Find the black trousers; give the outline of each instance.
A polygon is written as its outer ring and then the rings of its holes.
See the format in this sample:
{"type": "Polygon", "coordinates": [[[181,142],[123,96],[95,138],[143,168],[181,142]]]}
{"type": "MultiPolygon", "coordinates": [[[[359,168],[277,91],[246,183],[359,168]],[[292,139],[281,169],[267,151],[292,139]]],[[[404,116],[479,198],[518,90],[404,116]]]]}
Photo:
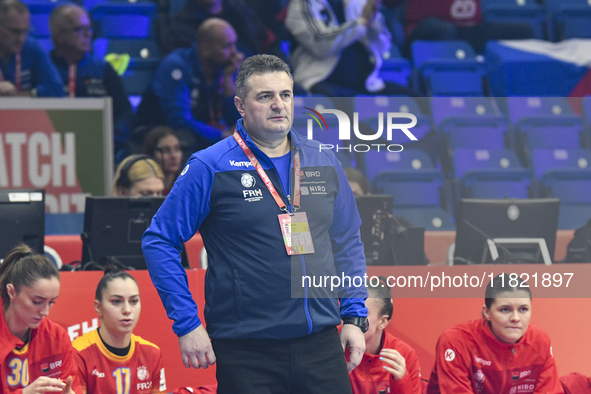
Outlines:
{"type": "Polygon", "coordinates": [[[346,367],[346,362],[336,327],[328,327],[323,330],[308,336],[285,340],[256,339],[244,340],[211,340],[216,355],[218,394],[303,394],[351,394],[351,386],[346,367]]]}

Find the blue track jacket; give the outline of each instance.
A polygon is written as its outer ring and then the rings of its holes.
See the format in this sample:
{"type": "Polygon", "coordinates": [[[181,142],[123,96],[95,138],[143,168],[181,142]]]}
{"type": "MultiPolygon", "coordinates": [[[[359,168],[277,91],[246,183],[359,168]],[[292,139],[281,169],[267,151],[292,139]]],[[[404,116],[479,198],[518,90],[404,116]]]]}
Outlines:
{"type": "MultiPolygon", "coordinates": [[[[157,289],[170,319],[174,320],[173,331],[181,337],[201,325],[195,304],[189,291],[187,277],[180,261],[181,244],[189,239],[199,230],[208,254],[208,269],[205,279],[205,319],[210,337],[217,339],[261,338],[282,339],[304,336],[321,330],[326,326],[339,324],[342,316],[367,316],[364,300],[367,296],[366,287],[358,285],[366,273],[364,250],[359,231],[361,222],[354,197],[340,164],[332,152],[319,151],[319,143],[302,137],[291,130],[292,155],[298,150],[300,155],[302,178],[301,211],[306,212],[316,253],[299,256],[287,256],[277,215],[282,212],[247,157],[232,136],[206,149],[193,154],[143,237],[143,250],[153,283],[157,289]],[[302,275],[315,276],[335,275],[341,278],[343,274],[350,277],[352,283],[331,292],[330,281],[325,288],[307,284],[302,287],[302,275]],[[255,184],[241,182],[245,173],[255,178],[255,184]]],[[[237,130],[256,156],[287,205],[287,199],[272,161],[257,147],[246,132],[240,119],[237,123],[237,130]]],[[[290,181],[293,189],[293,163],[292,159],[290,181]]]]}
{"type": "MultiPolygon", "coordinates": [[[[25,91],[33,89],[37,89],[37,96],[42,97],[61,97],[65,96],[59,75],[48,55],[37,41],[33,38],[28,36],[21,51],[21,91],[25,91]]],[[[5,79],[15,84],[15,60],[16,56],[12,55],[7,65],[0,61],[0,67],[5,79]]]]}

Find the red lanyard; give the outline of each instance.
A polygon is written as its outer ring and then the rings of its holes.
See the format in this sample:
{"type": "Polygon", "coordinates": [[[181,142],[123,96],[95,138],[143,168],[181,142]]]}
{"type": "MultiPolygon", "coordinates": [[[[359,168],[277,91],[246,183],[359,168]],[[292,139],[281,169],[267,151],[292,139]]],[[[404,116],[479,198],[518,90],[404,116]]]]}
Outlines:
{"type": "Polygon", "coordinates": [[[68,81],[69,97],[75,97],[76,83],[77,64],[70,64],[68,67],[68,81]]]}
{"type": "MultiPolygon", "coordinates": [[[[22,65],[21,60],[21,56],[20,52],[15,54],[15,86],[17,91],[20,91],[21,85],[21,71],[22,65]]],[[[0,70],[0,81],[5,81],[5,79],[1,69],[0,70]]]]}
{"type": "MultiPolygon", "coordinates": [[[[266,186],[277,204],[282,211],[289,213],[287,208],[283,201],[277,192],[272,182],[249,147],[247,145],[236,130],[233,135],[234,138],[247,156],[266,186]]],[[[296,152],[294,159],[295,182],[294,187],[294,213],[300,206],[300,163],[299,152],[296,152]]]]}

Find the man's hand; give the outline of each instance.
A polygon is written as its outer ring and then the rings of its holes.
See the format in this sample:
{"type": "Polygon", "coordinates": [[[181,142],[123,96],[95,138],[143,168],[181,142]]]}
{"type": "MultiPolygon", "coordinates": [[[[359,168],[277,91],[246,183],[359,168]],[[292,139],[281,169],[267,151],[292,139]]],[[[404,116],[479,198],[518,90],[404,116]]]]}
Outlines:
{"type": "Polygon", "coordinates": [[[221,83],[223,90],[223,95],[226,97],[231,97],[235,96],[236,92],[235,80],[234,76],[241,64],[244,59],[244,54],[241,52],[236,52],[232,57],[229,62],[224,68],[223,75],[221,79],[221,83]]]}
{"type": "Polygon", "coordinates": [[[14,84],[9,81],[1,81],[0,84],[0,96],[13,96],[17,94],[17,90],[14,84]]]}
{"type": "Polygon", "coordinates": [[[344,349],[349,347],[350,353],[350,360],[347,364],[347,369],[349,373],[360,364],[365,350],[365,338],[363,333],[359,327],[351,324],[343,324],[340,334],[341,343],[344,349]]]}
{"type": "Polygon", "coordinates": [[[395,380],[399,380],[403,378],[406,372],[406,366],[404,357],[396,350],[392,349],[388,349],[384,348],[380,353],[380,357],[382,361],[386,364],[385,370],[392,374],[395,380]]]}
{"type": "Polygon", "coordinates": [[[209,365],[214,365],[216,358],[212,348],[210,339],[203,325],[201,325],[184,336],[179,337],[179,345],[183,363],[186,368],[190,368],[191,366],[196,369],[202,368],[207,369],[209,365]]]}
{"type": "Polygon", "coordinates": [[[224,76],[233,77],[234,75],[237,71],[243,61],[245,56],[242,52],[237,51],[232,57],[229,62],[224,69],[224,76]]]}

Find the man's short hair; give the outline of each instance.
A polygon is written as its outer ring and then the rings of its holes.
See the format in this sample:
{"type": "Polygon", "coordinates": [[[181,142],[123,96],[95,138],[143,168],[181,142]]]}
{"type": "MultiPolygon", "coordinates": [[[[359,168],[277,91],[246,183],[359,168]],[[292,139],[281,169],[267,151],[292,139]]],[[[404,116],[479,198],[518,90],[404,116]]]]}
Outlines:
{"type": "Polygon", "coordinates": [[[250,91],[250,86],[248,82],[249,78],[253,75],[261,75],[266,73],[279,72],[285,72],[290,78],[293,85],[293,78],[289,66],[282,60],[276,56],[265,54],[250,56],[240,66],[237,74],[236,83],[236,95],[243,101],[250,91]]]}
{"type": "Polygon", "coordinates": [[[17,13],[21,14],[25,13],[29,13],[29,10],[26,4],[19,0],[2,0],[0,3],[0,18],[4,18],[9,14],[11,10],[15,10],[17,13]]]}

